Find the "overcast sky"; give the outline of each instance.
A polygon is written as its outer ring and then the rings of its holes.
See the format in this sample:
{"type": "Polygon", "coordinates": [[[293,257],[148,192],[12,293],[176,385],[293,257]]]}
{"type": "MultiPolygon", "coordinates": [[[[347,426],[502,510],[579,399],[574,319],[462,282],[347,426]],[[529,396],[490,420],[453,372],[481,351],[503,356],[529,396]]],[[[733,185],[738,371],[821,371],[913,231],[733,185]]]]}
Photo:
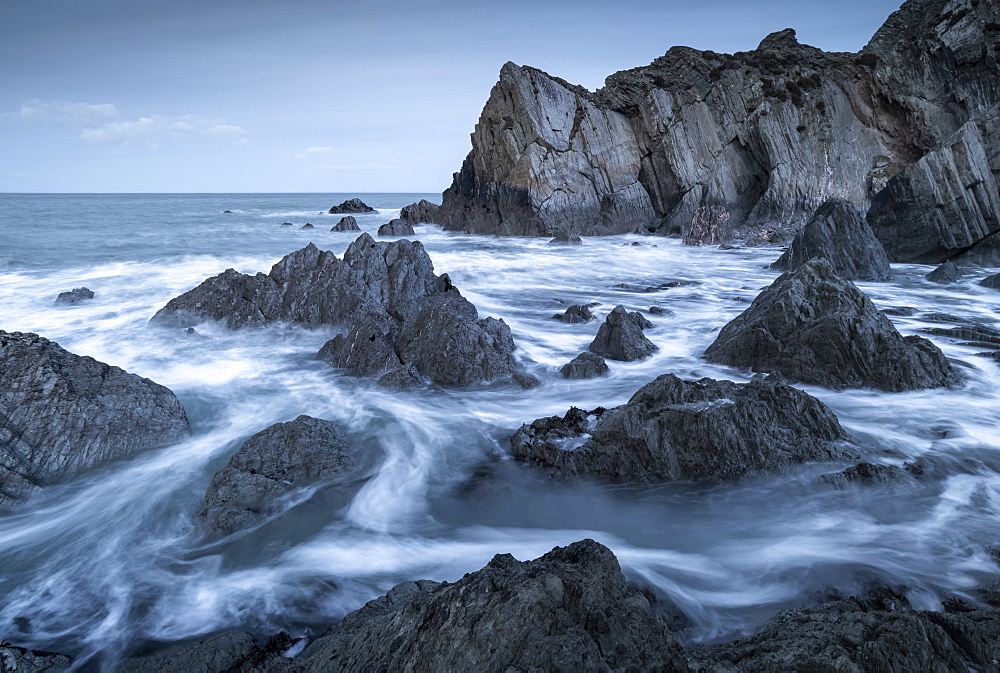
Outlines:
{"type": "Polygon", "coordinates": [[[370,0],[366,3],[309,0],[0,0],[0,192],[441,192],[470,148],[469,136],[504,61],[529,64],[594,90],[613,71],[646,64],[677,43],[726,53],[752,49],[769,32],[793,26],[802,42],[835,51],[858,51],[898,4],[900,0],[697,0],[693,1],[561,0],[370,0]]]}

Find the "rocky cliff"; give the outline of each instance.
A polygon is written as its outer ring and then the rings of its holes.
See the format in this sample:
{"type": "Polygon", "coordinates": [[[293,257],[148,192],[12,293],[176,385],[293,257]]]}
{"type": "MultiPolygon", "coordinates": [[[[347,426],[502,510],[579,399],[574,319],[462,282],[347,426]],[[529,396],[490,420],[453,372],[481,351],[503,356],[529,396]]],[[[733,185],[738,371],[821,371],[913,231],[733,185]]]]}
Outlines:
{"type": "Polygon", "coordinates": [[[800,228],[823,201],[836,196],[865,208],[893,177],[998,101],[1000,7],[984,0],[910,0],[891,16],[861,53],[829,53],[799,43],[791,29],[771,34],[753,51],[727,55],[676,46],[649,65],[611,75],[603,88],[593,93],[525,65],[505,64],[472,136],[472,149],[443,198],[437,221],[448,229],[490,234],[548,236],[563,230],[592,235],[642,231],[686,236],[691,228],[732,230],[735,236],[756,240],[783,238],[800,228]]]}

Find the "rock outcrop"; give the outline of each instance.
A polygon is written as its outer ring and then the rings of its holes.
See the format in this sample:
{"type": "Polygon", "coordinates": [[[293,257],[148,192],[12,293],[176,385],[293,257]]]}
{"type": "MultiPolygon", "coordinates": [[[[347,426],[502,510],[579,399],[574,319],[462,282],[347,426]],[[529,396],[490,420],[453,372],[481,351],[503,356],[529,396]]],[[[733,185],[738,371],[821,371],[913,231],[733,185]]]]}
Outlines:
{"type": "Polygon", "coordinates": [[[911,482],[913,478],[906,469],[894,465],[880,464],[875,464],[867,462],[862,462],[838,472],[824,475],[817,480],[820,483],[842,489],[852,484],[865,486],[888,485],[911,482]]]}
{"type": "Polygon", "coordinates": [[[211,536],[225,535],[256,525],[278,511],[287,497],[304,488],[326,482],[351,470],[355,466],[337,424],[303,415],[291,421],[272,425],[246,440],[231,458],[225,467],[214,475],[206,494],[199,516],[211,536]]]}
{"type": "Polygon", "coordinates": [[[893,276],[885,250],[874,234],[857,206],[841,199],[831,199],[822,204],[800,232],[796,235],[789,248],[771,267],[788,271],[793,271],[813,258],[824,258],[829,261],[835,273],[842,278],[849,280],[884,281],[891,280],[893,276]]]}
{"type": "Polygon", "coordinates": [[[987,288],[1000,290],[1000,274],[996,274],[987,277],[983,279],[979,282],[980,285],[987,288]]]}
{"type": "Polygon", "coordinates": [[[589,305],[572,305],[563,312],[553,315],[553,319],[566,323],[572,324],[589,322],[597,318],[590,310],[589,305]]]}
{"type": "Polygon", "coordinates": [[[963,275],[961,269],[953,261],[949,261],[942,264],[937,268],[929,273],[925,276],[926,280],[940,284],[952,284],[960,281],[963,275]]]}
{"type": "Polygon", "coordinates": [[[417,225],[423,223],[437,223],[440,206],[422,198],[419,202],[405,206],[401,210],[399,218],[411,225],[417,225]]]}
{"type": "Polygon", "coordinates": [[[316,228],[310,223],[306,223],[299,229],[304,230],[310,230],[316,228]]]}
{"type": "Polygon", "coordinates": [[[331,229],[331,231],[360,231],[357,221],[353,216],[348,215],[344,217],[335,225],[331,229]]]}
{"type": "Polygon", "coordinates": [[[336,206],[331,207],[328,212],[330,214],[347,214],[370,213],[377,212],[375,209],[370,207],[357,197],[347,200],[336,206]]]}
{"type": "Polygon", "coordinates": [[[183,407],[171,391],[154,382],[90,358],[68,352],[56,343],[34,334],[0,332],[0,506],[18,501],[35,488],[67,478],[97,464],[127,457],[146,449],[179,441],[187,436],[190,428],[183,407]]]}
{"type": "Polygon", "coordinates": [[[578,355],[572,360],[560,368],[560,372],[564,378],[571,379],[583,379],[592,378],[605,375],[609,372],[609,368],[604,359],[599,355],[589,352],[583,352],[578,355]]]}
{"type": "MultiPolygon", "coordinates": [[[[645,231],[684,235],[692,242],[722,242],[732,235],[753,242],[773,240],[797,231],[827,198],[843,198],[866,210],[870,201],[904,167],[916,161],[999,101],[997,44],[1000,10],[996,3],[965,0],[907,0],[859,54],[829,53],[798,43],[791,28],[767,36],[754,51],[727,55],[676,46],[649,65],[614,74],[594,93],[528,66],[504,65],[472,135],[472,149],[445,194],[438,217],[444,228],[484,234],[550,236],[560,230],[587,235],[645,231]]],[[[888,235],[883,240],[892,260],[899,251],[888,235]]],[[[886,224],[873,225],[877,233],[887,231],[886,224]]]]}
{"type": "Polygon", "coordinates": [[[446,274],[436,276],[430,259],[419,241],[377,242],[364,233],[349,246],[342,259],[311,244],[281,259],[268,274],[244,275],[230,269],[169,302],[151,319],[154,324],[185,327],[204,320],[220,320],[233,329],[281,321],[313,326],[346,326],[349,331],[325,345],[320,357],[352,373],[365,376],[392,374],[385,383],[405,381],[421,374],[438,383],[460,385],[512,376],[516,367],[512,354],[515,346],[508,326],[501,320],[479,318],[476,308],[462,296],[446,274]]]}
{"type": "Polygon", "coordinates": [[[396,218],[385,224],[380,226],[377,232],[379,236],[413,236],[415,233],[410,223],[400,218],[396,218]]]}
{"type": "Polygon", "coordinates": [[[618,305],[608,315],[601,325],[595,338],[588,348],[591,352],[610,359],[622,361],[632,361],[644,358],[657,351],[658,347],[645,337],[643,330],[654,326],[640,312],[627,312],[623,305],[618,305]]]}
{"type": "Polygon", "coordinates": [[[75,304],[82,301],[92,299],[95,295],[93,291],[85,287],[79,287],[67,292],[63,292],[58,295],[56,301],[57,304],[75,304]]]}
{"type": "Polygon", "coordinates": [[[929,340],[916,336],[902,337],[892,324],[854,284],[836,276],[827,261],[821,259],[808,262],[795,271],[784,274],[758,295],[749,308],[723,327],[715,341],[705,352],[705,358],[712,362],[764,372],[776,373],[790,380],[836,388],[867,387],[894,392],[950,385],[958,382],[958,376],[942,352],[929,340]]]}
{"type": "Polygon", "coordinates": [[[4,641],[0,641],[0,670],[4,673],[61,673],[68,670],[72,663],[71,659],[60,654],[23,648],[12,645],[4,641]]]}
{"type": "Polygon", "coordinates": [[[819,400],[801,391],[769,379],[740,384],[717,380],[684,381],[669,373],[640,388],[626,404],[609,410],[600,408],[587,412],[572,407],[564,417],[542,418],[520,428],[510,440],[513,457],[562,478],[582,476],[615,482],[644,482],[690,480],[725,481],[774,470],[803,462],[845,460],[856,456],[835,415],[819,400]]]}

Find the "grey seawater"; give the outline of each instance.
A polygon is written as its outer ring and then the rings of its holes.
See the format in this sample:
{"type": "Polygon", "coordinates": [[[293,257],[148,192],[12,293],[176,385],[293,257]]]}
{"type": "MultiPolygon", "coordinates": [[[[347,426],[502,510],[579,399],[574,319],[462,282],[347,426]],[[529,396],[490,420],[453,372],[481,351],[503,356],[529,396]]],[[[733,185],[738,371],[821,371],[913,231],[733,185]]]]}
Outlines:
{"type": "MultiPolygon", "coordinates": [[[[725,324],[778,275],[764,266],[778,257],[778,250],[690,248],[676,240],[631,236],[586,239],[583,246],[552,246],[541,240],[466,236],[424,224],[416,232],[436,264],[484,314],[502,318],[512,327],[520,358],[544,385],[528,391],[506,384],[391,392],[337,373],[313,356],[334,331],[284,326],[234,332],[206,323],[193,335],[147,325],[150,316],[171,298],[230,266],[244,272],[267,271],[277,259],[311,242],[341,254],[357,234],[328,231],[341,217],[319,213],[354,194],[283,194],[275,195],[0,195],[0,330],[38,332],[68,349],[146,376],[175,390],[188,411],[196,432],[182,444],[152,450],[41,491],[20,511],[0,517],[0,639],[77,656],[89,666],[108,667],[123,653],[143,644],[189,639],[227,628],[308,634],[407,579],[455,580],[506,551],[523,560],[587,536],[612,547],[629,578],[677,605],[691,623],[685,638],[705,643],[750,633],[780,609],[814,603],[834,593],[850,594],[879,579],[905,587],[916,606],[935,609],[947,595],[965,596],[995,570],[983,548],[1000,542],[1000,371],[997,363],[953,339],[933,338],[967,375],[961,388],[897,394],[802,387],[832,407],[845,427],[867,445],[870,460],[895,464],[918,460],[927,467],[925,480],[898,487],[833,490],[815,485],[816,476],[843,466],[813,466],[733,485],[618,486],[556,483],[508,460],[507,439],[520,424],[568,409],[616,405],[661,373],[746,381],[749,373],[704,363],[699,356],[725,324]],[[341,423],[366,469],[364,477],[296,497],[281,516],[248,533],[210,544],[201,537],[195,517],[211,476],[248,435],[303,413],[341,423]],[[601,317],[619,303],[634,311],[662,305],[674,314],[650,317],[659,352],[641,363],[611,363],[610,377],[566,382],[556,369],[587,347],[599,324],[567,325],[550,318],[573,303],[595,302],[601,317]],[[57,293],[82,285],[96,291],[94,300],[74,306],[54,306],[57,293]],[[655,290],[674,279],[696,283],[655,290]]],[[[1000,294],[969,282],[946,288],[922,280],[931,267],[895,264],[895,282],[860,285],[880,307],[914,306],[916,316],[893,319],[905,335],[933,325],[924,314],[941,312],[998,325],[1000,294]]],[[[434,195],[358,194],[380,212],[357,217],[362,229],[373,234],[407,203],[434,195]]]]}

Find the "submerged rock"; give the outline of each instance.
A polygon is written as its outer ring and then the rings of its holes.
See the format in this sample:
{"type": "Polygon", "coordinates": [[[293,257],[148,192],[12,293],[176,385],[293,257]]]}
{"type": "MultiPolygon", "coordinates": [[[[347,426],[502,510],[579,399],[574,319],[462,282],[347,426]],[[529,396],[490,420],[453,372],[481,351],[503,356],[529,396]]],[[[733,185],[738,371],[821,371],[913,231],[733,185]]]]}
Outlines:
{"type": "Polygon", "coordinates": [[[206,494],[199,516],[211,535],[225,535],[256,525],[280,510],[283,499],[303,488],[328,481],[351,470],[354,466],[338,426],[331,422],[302,415],[291,421],[272,425],[246,440],[231,458],[225,467],[214,475],[206,494]]]}
{"type": "Polygon", "coordinates": [[[553,319],[572,324],[588,322],[593,320],[597,317],[590,311],[589,305],[572,305],[563,312],[553,315],[553,319]]]}
{"type": "Polygon", "coordinates": [[[960,281],[963,275],[961,269],[952,261],[947,261],[934,270],[929,273],[925,276],[926,280],[941,284],[952,284],[960,281]]]}
{"type": "Polygon", "coordinates": [[[56,343],[35,334],[0,331],[0,447],[0,506],[20,500],[34,488],[65,479],[97,464],[127,457],[146,449],[179,441],[187,436],[190,428],[183,407],[170,390],[149,380],[86,357],[68,352],[56,343]]]}
{"type": "Polygon", "coordinates": [[[613,360],[630,361],[641,359],[657,351],[658,347],[643,335],[642,330],[653,326],[640,312],[627,312],[623,305],[618,305],[609,313],[589,348],[591,352],[613,360]]]}
{"type": "Polygon", "coordinates": [[[370,207],[358,198],[353,198],[343,202],[336,206],[331,207],[328,212],[330,214],[347,214],[368,213],[377,212],[376,209],[370,207]]]}
{"type": "Polygon", "coordinates": [[[560,368],[560,371],[565,378],[570,379],[583,379],[592,378],[605,375],[609,372],[609,368],[604,359],[599,355],[589,352],[582,352],[571,361],[560,368]]]}
{"type": "Polygon", "coordinates": [[[335,225],[331,229],[331,231],[360,231],[360,228],[357,223],[356,219],[352,216],[345,216],[335,225]]]}
{"type": "Polygon", "coordinates": [[[824,258],[829,261],[835,273],[842,278],[850,280],[887,281],[893,277],[885,250],[872,231],[860,209],[855,205],[842,199],[830,199],[822,204],[795,238],[789,248],[771,267],[788,271],[793,271],[813,258],[824,258]]]}
{"type": "Polygon", "coordinates": [[[823,403],[808,394],[772,380],[755,380],[745,384],[707,379],[687,382],[667,373],[641,388],[626,404],[609,410],[599,408],[588,413],[572,407],[564,417],[542,418],[520,428],[510,440],[514,458],[564,478],[582,476],[617,482],[645,482],[693,479],[715,481],[732,480],[805,462],[845,460],[856,456],[835,415],[823,403]]]}
{"type": "Polygon", "coordinates": [[[405,206],[401,209],[400,218],[411,225],[417,225],[423,223],[437,223],[440,206],[422,198],[419,202],[405,206]]]}
{"type": "Polygon", "coordinates": [[[549,242],[549,244],[559,244],[578,245],[582,245],[582,238],[579,236],[566,231],[559,231],[549,242]]]}
{"type": "Polygon", "coordinates": [[[839,472],[823,475],[817,480],[821,483],[839,488],[844,488],[850,484],[873,485],[887,485],[910,482],[914,479],[906,469],[892,465],[861,462],[839,472]]]}
{"type": "Polygon", "coordinates": [[[379,236],[413,236],[415,233],[412,227],[407,221],[398,218],[380,226],[377,232],[379,236]]]}
{"type": "Polygon", "coordinates": [[[715,341],[704,353],[707,361],[764,372],[776,373],[790,380],[836,388],[867,387],[894,392],[951,385],[960,379],[944,355],[931,341],[917,336],[902,337],[892,324],[854,284],[835,276],[827,260],[811,261],[777,279],[756,298],[748,309],[723,327],[715,341]]]}
{"type": "Polygon", "coordinates": [[[996,274],[987,277],[980,281],[979,284],[984,287],[994,289],[1000,289],[1000,274],[996,274]]]}
{"type": "Polygon", "coordinates": [[[65,304],[74,304],[85,300],[92,299],[96,294],[88,288],[84,287],[79,287],[67,292],[62,292],[57,296],[56,303],[65,304]]]}
{"type": "Polygon", "coordinates": [[[303,230],[308,230],[316,228],[311,223],[307,223],[300,228],[303,230]]]}

